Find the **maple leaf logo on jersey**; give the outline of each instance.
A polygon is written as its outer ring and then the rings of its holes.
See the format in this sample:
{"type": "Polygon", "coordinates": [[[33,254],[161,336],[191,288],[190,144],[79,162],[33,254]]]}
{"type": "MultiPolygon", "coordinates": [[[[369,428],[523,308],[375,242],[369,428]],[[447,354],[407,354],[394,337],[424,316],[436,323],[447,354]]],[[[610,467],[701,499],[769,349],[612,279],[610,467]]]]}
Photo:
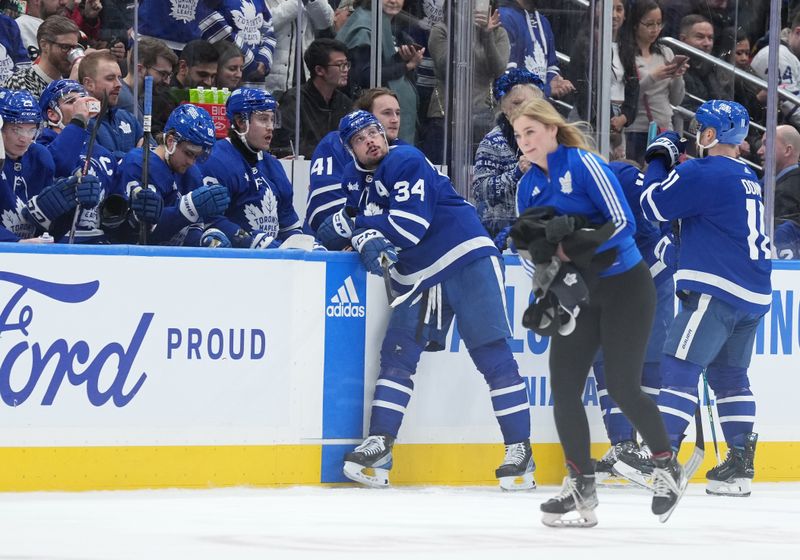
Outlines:
{"type": "Polygon", "coordinates": [[[196,19],[196,10],[199,0],[170,0],[171,4],[171,9],[170,16],[175,19],[182,22],[187,23],[196,19]]]}
{"type": "Polygon", "coordinates": [[[383,214],[383,209],[375,203],[368,203],[364,211],[364,216],[372,216],[379,215],[383,214]]]}
{"type": "Polygon", "coordinates": [[[124,121],[120,122],[119,127],[120,131],[124,134],[129,134],[132,132],[132,128],[130,124],[124,121]]]}
{"type": "Polygon", "coordinates": [[[571,194],[573,190],[572,185],[571,172],[567,171],[565,175],[559,178],[559,182],[561,186],[561,192],[565,194],[571,194]]]}
{"type": "Polygon", "coordinates": [[[267,188],[264,191],[260,206],[253,204],[246,204],[244,210],[244,215],[248,222],[252,230],[258,230],[264,232],[273,237],[277,237],[279,226],[277,212],[278,203],[274,194],[271,189],[267,188]]]}
{"type": "Polygon", "coordinates": [[[4,210],[0,216],[0,221],[5,228],[20,238],[25,239],[32,237],[34,233],[35,229],[32,224],[30,224],[22,218],[22,214],[25,204],[18,196],[16,202],[16,210],[4,210]]]}
{"type": "Polygon", "coordinates": [[[261,43],[261,29],[264,24],[264,19],[263,14],[257,12],[255,5],[249,0],[243,0],[241,6],[242,10],[232,10],[231,14],[235,24],[240,31],[239,35],[247,45],[257,45],[261,43]]]}

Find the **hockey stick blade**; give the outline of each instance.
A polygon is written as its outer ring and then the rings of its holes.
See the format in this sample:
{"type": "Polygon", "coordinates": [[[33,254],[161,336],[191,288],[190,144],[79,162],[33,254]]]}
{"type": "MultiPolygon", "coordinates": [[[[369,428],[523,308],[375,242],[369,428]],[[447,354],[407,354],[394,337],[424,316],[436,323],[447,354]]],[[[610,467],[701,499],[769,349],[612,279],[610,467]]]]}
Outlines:
{"type": "MultiPolygon", "coordinates": [[[[108,109],[108,95],[104,92],[99,113],[95,117],[95,122],[89,137],[83,168],[75,174],[79,177],[85,176],[89,173],[91,166],[91,160],[98,131],[102,121],[108,109]]],[[[74,244],[75,233],[81,210],[81,206],[78,204],[75,209],[72,222],[69,233],[68,244],[74,244]]]]}
{"type": "Polygon", "coordinates": [[[704,460],[705,450],[704,436],[699,402],[695,414],[695,426],[696,430],[695,449],[684,467],[687,479],[690,480],[702,464],[703,460],[704,460]]]}

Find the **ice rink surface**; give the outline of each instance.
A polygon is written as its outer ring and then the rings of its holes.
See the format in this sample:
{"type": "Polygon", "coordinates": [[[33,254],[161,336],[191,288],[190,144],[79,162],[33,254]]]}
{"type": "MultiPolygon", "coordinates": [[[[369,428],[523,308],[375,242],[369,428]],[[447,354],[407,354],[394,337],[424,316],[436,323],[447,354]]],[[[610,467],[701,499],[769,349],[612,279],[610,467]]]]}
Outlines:
{"type": "Polygon", "coordinates": [[[510,494],[491,487],[444,488],[440,487],[406,487],[378,490],[344,487],[297,487],[282,489],[167,490],[64,493],[0,494],[0,559],[30,560],[193,559],[235,560],[242,559],[348,558],[475,559],[527,558],[612,559],[640,558],[642,554],[669,559],[713,558],[771,560],[800,558],[800,483],[756,483],[751,498],[725,498],[705,496],[703,486],[693,484],[670,520],[662,526],[649,511],[650,496],[637,490],[600,489],[599,525],[591,529],[551,529],[540,524],[539,504],[559,491],[557,487],[542,487],[530,493],[510,494]]]}

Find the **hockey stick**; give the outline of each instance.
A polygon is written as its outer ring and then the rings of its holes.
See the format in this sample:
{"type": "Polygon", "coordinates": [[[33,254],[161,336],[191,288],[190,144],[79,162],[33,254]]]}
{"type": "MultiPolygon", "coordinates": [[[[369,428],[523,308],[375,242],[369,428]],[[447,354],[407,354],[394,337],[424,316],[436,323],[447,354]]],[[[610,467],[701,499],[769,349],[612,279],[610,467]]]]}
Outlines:
{"type": "Polygon", "coordinates": [[[684,466],[684,470],[687,480],[690,480],[702,463],[704,459],[705,451],[704,437],[702,424],[702,420],[699,402],[695,412],[695,426],[696,430],[695,447],[694,451],[684,466]]]}
{"type": "Polygon", "coordinates": [[[702,374],[704,386],[704,398],[706,402],[707,412],[709,422],[711,430],[712,438],[716,457],[717,465],[721,464],[721,458],[719,450],[715,424],[709,391],[709,387],[705,370],[703,370],[702,374]]]}
{"type": "MultiPolygon", "coordinates": [[[[141,188],[147,189],[149,185],[149,165],[152,117],[152,96],[153,80],[152,76],[145,76],[144,80],[143,119],[143,149],[142,172],[142,183],[141,188]]],[[[139,245],[147,245],[147,237],[148,225],[146,221],[141,219],[139,233],[139,245]]]]}
{"type": "MultiPolygon", "coordinates": [[[[91,168],[91,160],[98,131],[102,121],[108,109],[108,95],[104,92],[99,113],[95,117],[95,122],[88,141],[84,164],[82,169],[75,173],[78,178],[88,175],[91,168]]],[[[75,233],[79,217],[82,207],[78,204],[75,209],[71,226],[69,233],[68,244],[74,244],[75,233]]]]}
{"type": "Polygon", "coordinates": [[[397,294],[392,287],[391,283],[390,270],[392,263],[385,253],[382,253],[380,261],[383,273],[384,285],[388,302],[391,308],[395,308],[411,297],[419,287],[425,277],[422,275],[418,278],[410,290],[402,294],[397,294]]]}
{"type": "Polygon", "coordinates": [[[658,135],[658,126],[656,121],[650,121],[648,128],[647,142],[648,146],[658,135]]]}

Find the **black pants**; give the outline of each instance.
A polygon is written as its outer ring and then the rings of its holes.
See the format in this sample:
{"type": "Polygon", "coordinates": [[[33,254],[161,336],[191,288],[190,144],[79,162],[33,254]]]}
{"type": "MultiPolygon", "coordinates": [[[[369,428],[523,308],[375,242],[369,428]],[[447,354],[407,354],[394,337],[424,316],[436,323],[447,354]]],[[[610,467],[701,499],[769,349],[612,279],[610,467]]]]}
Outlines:
{"type": "Polygon", "coordinates": [[[555,423],[566,458],[582,473],[594,472],[590,457],[590,433],[583,401],[584,385],[598,347],[602,347],[606,366],[606,379],[608,392],[654,453],[670,451],[670,444],[661,416],[655,403],[641,389],[641,376],[647,343],[653,320],[655,305],[655,288],[647,266],[642,262],[627,272],[612,277],[601,278],[590,293],[590,305],[579,312],[575,331],[568,336],[553,337],[549,360],[551,383],[553,394],[555,423]]]}

